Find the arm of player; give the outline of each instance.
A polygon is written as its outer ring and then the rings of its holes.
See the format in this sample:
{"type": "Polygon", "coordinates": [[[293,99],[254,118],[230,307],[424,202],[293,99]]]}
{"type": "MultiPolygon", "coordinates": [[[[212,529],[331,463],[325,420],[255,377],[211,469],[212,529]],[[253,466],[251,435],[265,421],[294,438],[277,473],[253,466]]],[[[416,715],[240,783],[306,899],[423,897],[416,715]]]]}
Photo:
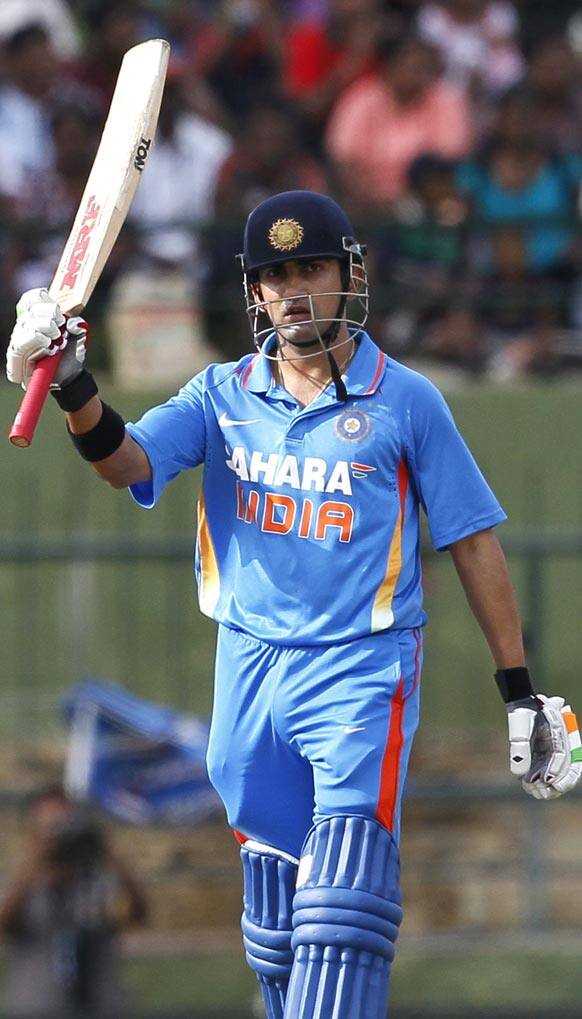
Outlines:
{"type": "Polygon", "coordinates": [[[562,795],[577,784],[582,774],[582,750],[578,723],[575,715],[562,697],[548,697],[534,692],[525,663],[521,623],[517,601],[504,555],[498,540],[492,530],[483,530],[450,545],[453,560],[472,611],[486,638],[497,666],[496,679],[506,705],[508,716],[511,772],[521,778],[524,791],[539,799],[547,799],[562,795]]]}
{"type": "Polygon", "coordinates": [[[525,658],[521,623],[517,600],[503,551],[494,532],[490,528],[468,536],[450,546],[451,555],[471,609],[484,634],[498,669],[504,669],[525,666],[525,658]]]}
{"type": "MultiPolygon", "coordinates": [[[[126,430],[123,441],[119,448],[108,457],[92,463],[92,466],[99,476],[109,483],[113,488],[121,489],[137,483],[152,480],[152,469],[145,451],[126,430]]],[[[101,419],[103,405],[98,395],[94,395],[79,411],[65,413],[70,432],[74,435],[82,435],[91,431],[101,419]]]]}

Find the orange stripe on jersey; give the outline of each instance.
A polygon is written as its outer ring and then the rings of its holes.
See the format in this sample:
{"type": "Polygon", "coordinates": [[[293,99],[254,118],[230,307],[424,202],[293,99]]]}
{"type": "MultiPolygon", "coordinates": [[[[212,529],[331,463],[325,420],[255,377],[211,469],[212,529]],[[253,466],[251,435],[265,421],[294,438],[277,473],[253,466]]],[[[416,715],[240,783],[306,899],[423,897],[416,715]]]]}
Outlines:
{"type": "Polygon", "coordinates": [[[207,615],[211,615],[218,601],[220,590],[220,579],[216,556],[207,521],[203,491],[201,488],[198,500],[198,530],[197,539],[200,569],[199,602],[201,610],[207,615]]]}
{"type": "Polygon", "coordinates": [[[394,830],[394,821],[398,798],[401,754],[403,745],[403,731],[402,726],[404,705],[403,688],[403,678],[401,677],[395,694],[392,700],[389,730],[382,763],[379,795],[376,816],[377,820],[390,831],[394,830]]]}
{"type": "Polygon", "coordinates": [[[398,466],[397,475],[399,498],[399,510],[389,549],[386,574],[377,591],[372,610],[372,631],[384,630],[393,624],[392,604],[394,593],[402,566],[402,534],[404,522],[405,505],[409,481],[408,469],[405,461],[401,459],[398,466]]]}
{"type": "Polygon", "coordinates": [[[576,732],[578,729],[578,723],[576,715],[573,712],[565,711],[562,714],[567,731],[570,734],[576,732]]]}
{"type": "Polygon", "coordinates": [[[248,837],[236,829],[232,829],[234,837],[239,844],[244,845],[248,841],[248,837]]]}

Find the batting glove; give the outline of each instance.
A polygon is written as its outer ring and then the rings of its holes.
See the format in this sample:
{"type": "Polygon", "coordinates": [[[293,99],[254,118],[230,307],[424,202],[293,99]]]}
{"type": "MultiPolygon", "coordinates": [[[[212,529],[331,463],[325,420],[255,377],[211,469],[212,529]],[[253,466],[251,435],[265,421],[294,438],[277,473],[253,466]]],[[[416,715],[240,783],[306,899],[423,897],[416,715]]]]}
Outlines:
{"type": "Polygon", "coordinates": [[[17,304],[17,321],[11,335],[6,357],[8,379],[26,389],[34,370],[37,360],[63,351],[51,388],[60,389],[72,382],[83,370],[88,332],[87,323],[80,317],[66,318],[59,306],[50,297],[46,289],[38,288],[24,293],[17,304]]]}
{"type": "Polygon", "coordinates": [[[510,767],[513,774],[521,778],[524,791],[538,799],[549,799],[558,797],[572,789],[578,782],[582,774],[582,744],[576,715],[562,697],[548,697],[542,694],[537,694],[533,697],[507,704],[510,748],[510,767]]]}

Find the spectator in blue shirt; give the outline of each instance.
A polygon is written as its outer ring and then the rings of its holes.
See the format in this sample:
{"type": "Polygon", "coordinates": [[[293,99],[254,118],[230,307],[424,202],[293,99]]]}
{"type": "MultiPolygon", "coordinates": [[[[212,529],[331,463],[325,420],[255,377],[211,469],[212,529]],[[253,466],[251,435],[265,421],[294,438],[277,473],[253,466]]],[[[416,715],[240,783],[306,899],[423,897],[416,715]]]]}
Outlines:
{"type": "Polygon", "coordinates": [[[572,285],[576,272],[576,236],[575,213],[577,193],[580,185],[580,160],[573,156],[554,154],[531,132],[520,138],[494,137],[476,158],[460,167],[458,177],[459,185],[471,200],[475,222],[473,254],[475,271],[484,279],[481,301],[487,328],[501,347],[517,340],[518,361],[511,369],[506,363],[508,350],[503,351],[504,373],[514,374],[532,368],[547,370],[555,361],[553,349],[556,329],[569,324],[572,285]]]}

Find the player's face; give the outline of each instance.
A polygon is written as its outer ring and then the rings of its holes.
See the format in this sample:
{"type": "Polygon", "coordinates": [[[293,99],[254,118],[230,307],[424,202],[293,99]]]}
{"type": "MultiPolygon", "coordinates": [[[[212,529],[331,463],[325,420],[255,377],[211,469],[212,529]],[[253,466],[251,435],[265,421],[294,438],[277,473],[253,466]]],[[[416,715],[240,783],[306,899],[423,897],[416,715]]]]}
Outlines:
{"type": "Polygon", "coordinates": [[[261,302],[279,335],[281,341],[299,345],[312,341],[325,332],[336,318],[340,299],[339,294],[342,288],[340,266],[338,259],[321,258],[310,260],[291,260],[259,270],[259,294],[261,302]]]}

